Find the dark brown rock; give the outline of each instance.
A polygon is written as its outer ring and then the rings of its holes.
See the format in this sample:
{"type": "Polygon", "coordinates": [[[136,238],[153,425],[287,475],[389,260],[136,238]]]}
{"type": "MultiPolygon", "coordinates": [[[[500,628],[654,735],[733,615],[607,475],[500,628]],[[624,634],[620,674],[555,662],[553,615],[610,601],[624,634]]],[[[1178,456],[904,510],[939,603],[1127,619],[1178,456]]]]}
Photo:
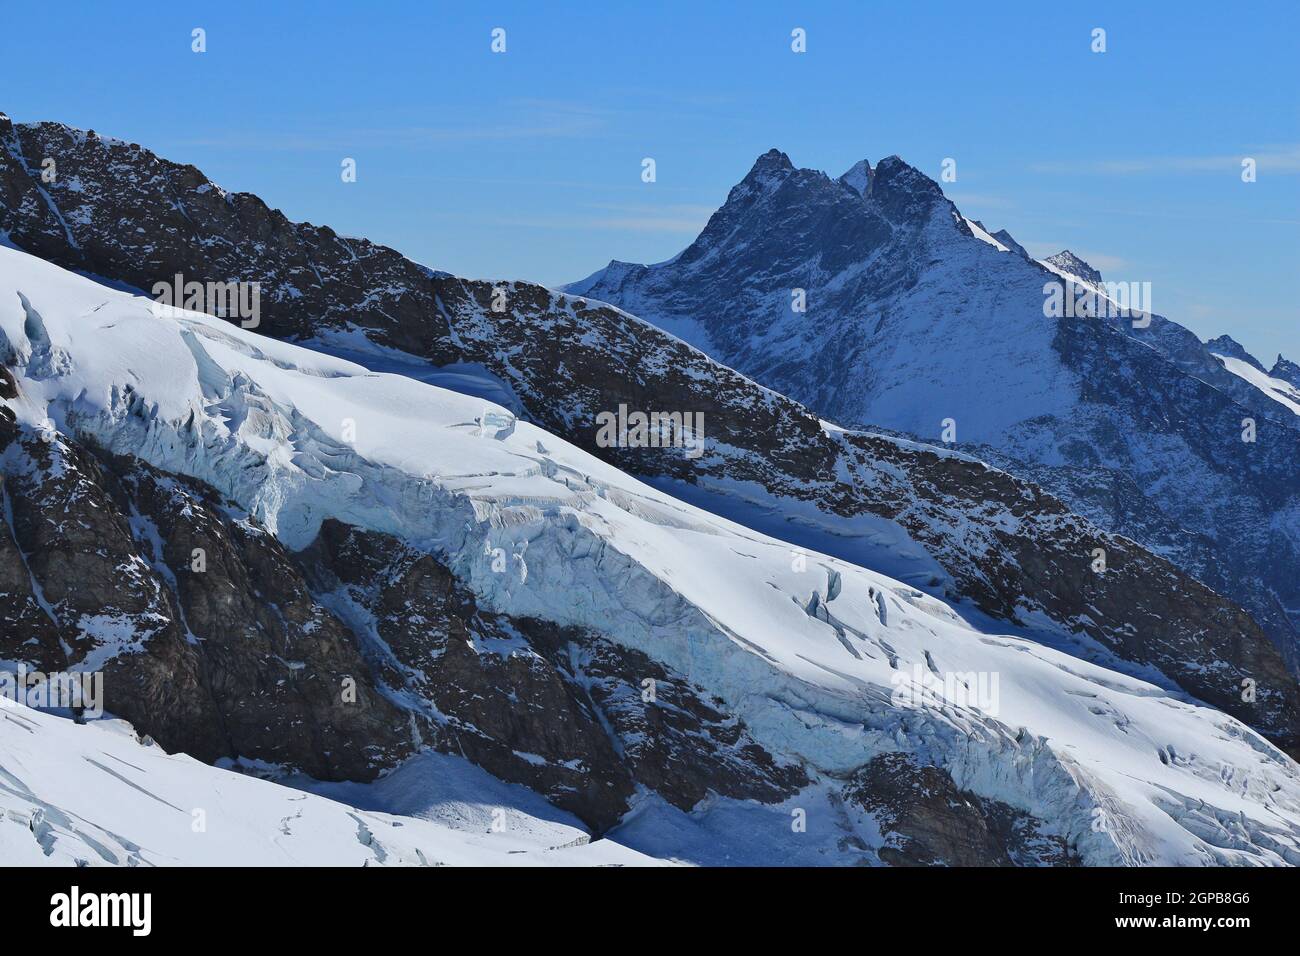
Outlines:
{"type": "Polygon", "coordinates": [[[374,638],[372,659],[392,686],[424,702],[435,717],[431,742],[441,750],[462,754],[500,778],[532,787],[602,832],[620,820],[638,783],[687,811],[710,793],[777,802],[809,783],[801,769],[780,762],[751,739],[743,724],[706,698],[704,692],[641,655],[588,632],[485,613],[439,562],[385,535],[364,532],[327,519],[316,541],[299,556],[318,592],[338,595],[370,614],[356,626],[374,638]],[[642,699],[644,681],[654,681],[654,701],[642,699]]]}
{"type": "Polygon", "coordinates": [[[201,486],[155,472],[137,460],[101,456],[58,433],[45,440],[9,429],[4,453],[5,497],[11,519],[9,540],[0,544],[0,571],[7,585],[0,604],[4,626],[0,654],[57,669],[75,666],[104,671],[105,706],[165,746],[207,760],[237,757],[287,765],[323,779],[368,778],[412,749],[407,716],[376,692],[348,630],[326,610],[316,605],[276,539],[247,518],[231,520],[228,504],[201,486]],[[356,702],[343,701],[344,677],[356,681],[356,702]],[[192,570],[195,548],[204,554],[203,570],[192,570]]]}
{"type": "Polygon", "coordinates": [[[947,772],[938,767],[922,765],[912,754],[890,753],[877,756],[853,776],[844,789],[843,798],[872,813],[887,843],[878,853],[882,861],[895,866],[947,866],[990,867],[1032,865],[1078,865],[1078,856],[1061,837],[1044,832],[1042,822],[1009,806],[960,790],[947,772]]]}

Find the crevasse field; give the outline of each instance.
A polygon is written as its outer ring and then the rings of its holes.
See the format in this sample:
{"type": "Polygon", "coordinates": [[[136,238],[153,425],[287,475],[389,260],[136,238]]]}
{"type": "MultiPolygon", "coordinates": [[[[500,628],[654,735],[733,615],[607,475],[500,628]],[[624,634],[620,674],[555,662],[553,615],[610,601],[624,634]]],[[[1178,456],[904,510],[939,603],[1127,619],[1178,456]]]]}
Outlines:
{"type": "MultiPolygon", "coordinates": [[[[809,790],[778,806],[758,808],[718,799],[689,817],[647,800],[615,831],[592,843],[572,821],[502,784],[475,799],[450,784],[415,801],[398,784],[421,771],[422,756],[372,786],[297,782],[301,789],[238,775],[139,743],[119,720],[80,725],[13,706],[0,713],[0,848],[27,862],[479,862],[517,853],[509,862],[640,863],[655,857],[756,863],[771,847],[724,825],[730,816],[755,813],[783,816],[827,798],[823,779],[891,750],[942,763],[960,787],[1054,821],[1088,864],[1279,864],[1300,862],[1300,782],[1293,762],[1237,720],[1159,688],[1021,639],[977,630],[950,606],[874,571],[791,547],[669,497],[486,401],[272,340],[198,313],[162,314],[146,299],[116,292],[12,248],[0,248],[0,351],[13,353],[20,395],[10,403],[22,424],[64,432],[208,483],[249,511],[291,549],[306,547],[327,517],[394,535],[441,558],[489,610],[599,629],[682,673],[722,700],[772,753],[802,761],[815,776],[809,790]],[[922,708],[897,705],[934,674],[999,674],[995,694],[922,708]],[[483,836],[500,805],[524,823],[507,842],[483,836]],[[208,807],[207,827],[230,835],[194,851],[192,810],[208,807]],[[504,572],[493,568],[497,548],[508,556],[504,572]]],[[[84,624],[99,643],[94,665],[131,650],[135,636],[98,619],[84,624]]],[[[807,862],[835,860],[835,834],[802,843],[807,862]]],[[[870,820],[845,810],[841,830],[879,842],[870,820]]]]}

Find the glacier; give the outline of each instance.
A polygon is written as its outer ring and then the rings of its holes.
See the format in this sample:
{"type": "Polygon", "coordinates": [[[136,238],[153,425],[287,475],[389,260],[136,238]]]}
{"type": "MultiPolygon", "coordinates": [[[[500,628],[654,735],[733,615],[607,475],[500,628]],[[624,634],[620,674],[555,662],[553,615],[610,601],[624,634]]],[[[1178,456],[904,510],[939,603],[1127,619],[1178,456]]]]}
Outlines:
{"type": "MultiPolygon", "coordinates": [[[[7,403],[25,428],[65,432],[166,471],[197,478],[238,502],[292,549],[306,548],[328,518],[397,537],[442,559],[487,609],[593,629],[674,669],[725,701],[765,747],[810,769],[816,794],[879,755],[902,752],[946,770],[961,788],[1041,818],[1091,865],[1300,864],[1300,767],[1242,723],[1185,696],[1011,635],[978,629],[946,603],[872,569],[800,549],[697,508],[637,480],[525,420],[503,429],[485,427],[512,411],[490,401],[267,338],[195,312],[161,316],[148,300],[106,287],[14,249],[0,247],[0,353],[16,375],[18,396],[7,403]],[[999,676],[996,707],[949,701],[922,707],[898,706],[895,693],[925,674],[999,676]]],[[[95,732],[69,724],[50,738],[95,732]]]]}

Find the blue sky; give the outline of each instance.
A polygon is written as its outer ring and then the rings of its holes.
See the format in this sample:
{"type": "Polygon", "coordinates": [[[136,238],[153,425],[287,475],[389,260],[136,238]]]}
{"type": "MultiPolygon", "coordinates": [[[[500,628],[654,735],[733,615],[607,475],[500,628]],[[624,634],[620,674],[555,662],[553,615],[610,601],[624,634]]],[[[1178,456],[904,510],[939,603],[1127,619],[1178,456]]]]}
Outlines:
{"type": "Polygon", "coordinates": [[[268,2],[19,4],[5,0],[0,45],[6,72],[0,108],[19,121],[55,119],[141,143],[172,159],[195,164],[227,188],[253,191],[288,215],[384,242],[430,266],[476,277],[529,279],[553,285],[584,276],[612,258],[658,262],[686,245],[760,153],[776,145],[797,163],[838,175],[859,159],[898,154],[937,179],[943,158],[956,158],[958,179],[944,188],[968,216],[1009,231],[1039,256],[1069,246],[1113,279],[1153,282],[1154,307],[1206,337],[1228,331],[1269,365],[1279,350],[1300,361],[1300,310],[1293,285],[1300,272],[1300,4],[1168,3],[602,3],[268,2]],[[339,174],[343,157],[357,159],[358,182],[344,184],[339,174]],[[1258,159],[1258,182],[1240,182],[1243,156],[1258,159]],[[790,30],[807,30],[807,53],[791,53],[790,30]],[[207,30],[208,53],[190,52],[194,27],[207,30]],[[506,29],[506,54],[489,50],[494,27],[506,29]],[[1107,52],[1089,50],[1094,27],[1106,28],[1107,52]],[[641,159],[657,162],[657,182],[641,182],[641,159]]]}

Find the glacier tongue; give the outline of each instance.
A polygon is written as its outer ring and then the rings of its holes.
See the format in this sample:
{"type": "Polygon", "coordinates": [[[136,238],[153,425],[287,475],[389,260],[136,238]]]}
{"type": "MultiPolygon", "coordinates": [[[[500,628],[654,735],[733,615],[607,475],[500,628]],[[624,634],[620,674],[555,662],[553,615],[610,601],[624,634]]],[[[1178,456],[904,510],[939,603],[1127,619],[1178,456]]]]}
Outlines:
{"type": "Polygon", "coordinates": [[[0,345],[16,367],[20,395],[8,404],[32,428],[59,427],[107,448],[207,482],[253,512],[292,549],[308,546],[327,517],[396,536],[440,556],[492,611],[593,628],[668,665],[724,700],[765,746],[838,780],[879,754],[903,750],[947,769],[959,786],[1044,819],[1090,863],[1300,863],[1300,773],[1292,761],[1238,721],[1155,687],[1020,639],[978,632],[946,605],[871,570],[815,554],[802,561],[788,545],[677,501],[524,421],[485,431],[484,420],[511,420],[500,406],[271,340],[200,314],[157,317],[147,301],[107,289],[18,251],[0,247],[0,345]],[[934,680],[993,692],[913,705],[934,680]]]}

